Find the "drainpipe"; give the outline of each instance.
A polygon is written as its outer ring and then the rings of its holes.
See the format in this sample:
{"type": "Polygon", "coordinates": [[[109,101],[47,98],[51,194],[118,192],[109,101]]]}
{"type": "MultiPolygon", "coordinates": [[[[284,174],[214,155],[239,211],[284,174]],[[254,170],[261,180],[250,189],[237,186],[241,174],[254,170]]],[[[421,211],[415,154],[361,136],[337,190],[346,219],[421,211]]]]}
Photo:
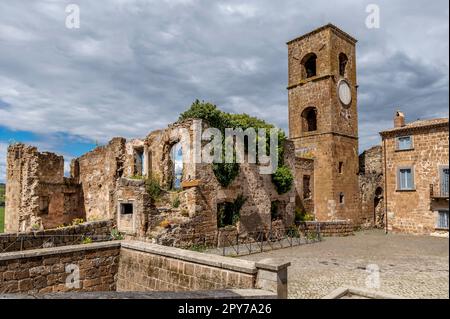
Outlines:
{"type": "Polygon", "coordinates": [[[387,186],[387,169],[386,150],[386,142],[384,138],[385,137],[382,137],[383,143],[383,148],[384,168],[384,172],[383,176],[384,180],[384,192],[385,212],[385,233],[388,234],[388,205],[387,186]]]}

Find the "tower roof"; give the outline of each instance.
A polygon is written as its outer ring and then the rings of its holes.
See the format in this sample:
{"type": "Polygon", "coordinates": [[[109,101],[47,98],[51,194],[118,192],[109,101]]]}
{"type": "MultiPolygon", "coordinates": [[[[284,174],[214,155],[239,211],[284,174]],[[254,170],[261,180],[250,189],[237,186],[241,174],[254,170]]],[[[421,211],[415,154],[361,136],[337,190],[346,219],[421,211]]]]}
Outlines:
{"type": "Polygon", "coordinates": [[[330,23],[327,24],[316,29],[310,32],[296,38],[287,42],[288,45],[294,42],[301,40],[314,34],[322,31],[327,29],[331,29],[338,34],[342,36],[348,40],[353,43],[355,43],[358,41],[353,37],[351,36],[347,33],[341,30],[341,29],[330,23]]]}

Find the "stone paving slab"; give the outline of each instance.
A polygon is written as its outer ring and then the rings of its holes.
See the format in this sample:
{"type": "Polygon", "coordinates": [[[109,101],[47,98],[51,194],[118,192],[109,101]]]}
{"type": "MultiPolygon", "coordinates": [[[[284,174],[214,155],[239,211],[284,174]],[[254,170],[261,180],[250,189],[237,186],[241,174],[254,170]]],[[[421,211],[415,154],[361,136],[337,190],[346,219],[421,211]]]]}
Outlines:
{"type": "Polygon", "coordinates": [[[344,286],[349,286],[367,289],[366,282],[372,283],[369,279],[368,265],[379,268],[380,285],[378,289],[371,289],[375,292],[385,293],[410,298],[449,298],[449,239],[424,236],[417,236],[390,234],[385,235],[383,231],[367,231],[358,233],[354,236],[341,238],[325,238],[322,242],[311,245],[300,246],[240,257],[242,259],[257,261],[266,258],[275,258],[281,261],[290,261],[291,265],[288,269],[288,286],[289,298],[321,298],[344,286]]]}

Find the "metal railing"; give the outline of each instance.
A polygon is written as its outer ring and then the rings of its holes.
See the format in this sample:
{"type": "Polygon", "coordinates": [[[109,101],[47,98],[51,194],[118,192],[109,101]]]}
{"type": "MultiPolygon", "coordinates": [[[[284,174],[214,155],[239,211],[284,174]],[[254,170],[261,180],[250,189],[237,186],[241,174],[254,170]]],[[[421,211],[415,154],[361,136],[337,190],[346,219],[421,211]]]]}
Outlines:
{"type": "Polygon", "coordinates": [[[448,198],[449,196],[449,185],[445,183],[441,183],[439,186],[439,191],[436,191],[436,186],[432,184],[430,184],[430,197],[433,198],[448,198]]]}
{"type": "Polygon", "coordinates": [[[216,247],[207,249],[206,252],[226,256],[240,256],[247,255],[280,249],[319,242],[322,240],[319,223],[317,223],[313,230],[303,226],[298,226],[286,229],[264,230],[250,232],[236,233],[231,232],[227,234],[218,230],[216,240],[216,247]]]}
{"type": "Polygon", "coordinates": [[[35,249],[55,247],[80,244],[84,243],[97,242],[108,241],[114,239],[109,235],[48,235],[20,234],[14,240],[3,243],[3,245],[0,245],[0,253],[20,251],[35,249]]]}

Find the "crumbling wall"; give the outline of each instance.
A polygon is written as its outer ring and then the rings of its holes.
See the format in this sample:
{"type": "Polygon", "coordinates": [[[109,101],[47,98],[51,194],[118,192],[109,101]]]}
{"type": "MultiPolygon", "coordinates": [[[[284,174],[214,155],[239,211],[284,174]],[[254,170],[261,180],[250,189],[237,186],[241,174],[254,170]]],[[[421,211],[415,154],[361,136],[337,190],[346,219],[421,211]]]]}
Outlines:
{"type": "Polygon", "coordinates": [[[118,178],[123,176],[126,169],[125,165],[126,153],[125,146],[126,142],[124,138],[114,138],[105,146],[101,146],[86,154],[74,160],[71,174],[73,179],[81,184],[84,201],[84,207],[87,220],[110,219],[114,218],[115,209],[114,192],[115,192],[118,178]]]}
{"type": "Polygon", "coordinates": [[[28,231],[32,229],[51,228],[69,222],[73,219],[83,217],[85,212],[79,204],[80,196],[80,189],[73,180],[64,178],[64,158],[53,153],[45,152],[41,153],[34,147],[22,144],[15,144],[8,147],[7,162],[6,212],[5,227],[6,232],[28,231]]]}
{"type": "Polygon", "coordinates": [[[295,178],[296,200],[296,208],[306,213],[310,214],[314,214],[314,200],[313,202],[314,194],[314,160],[306,158],[296,157],[295,160],[295,178]]]}
{"type": "Polygon", "coordinates": [[[361,206],[363,220],[362,227],[372,227],[383,228],[385,223],[384,194],[384,186],[383,167],[382,150],[381,146],[375,146],[361,154],[359,158],[360,166],[359,178],[361,206]]]}

